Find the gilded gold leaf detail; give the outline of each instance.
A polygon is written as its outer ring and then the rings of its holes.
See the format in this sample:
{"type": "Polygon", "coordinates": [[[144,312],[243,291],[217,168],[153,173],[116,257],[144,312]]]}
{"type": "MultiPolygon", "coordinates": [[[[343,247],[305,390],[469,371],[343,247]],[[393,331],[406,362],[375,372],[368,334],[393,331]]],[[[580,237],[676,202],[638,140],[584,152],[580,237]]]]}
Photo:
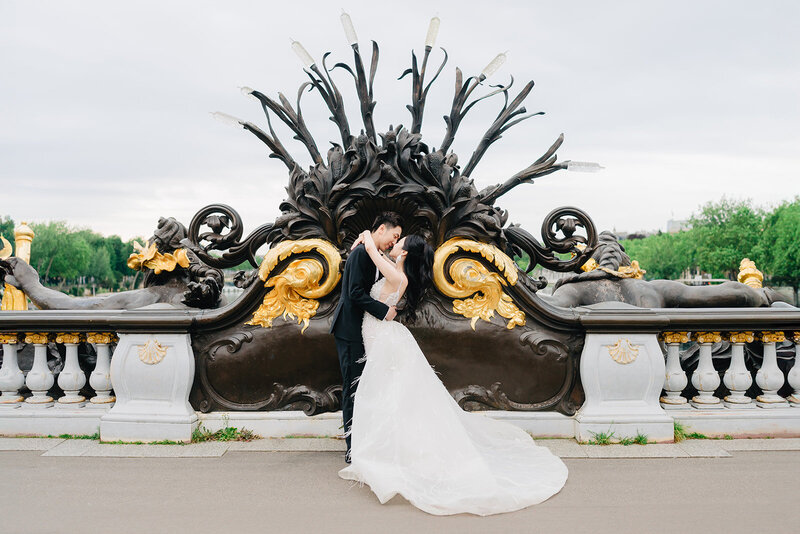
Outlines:
{"type": "Polygon", "coordinates": [[[146,269],[153,270],[156,275],[162,272],[171,272],[178,266],[185,268],[189,268],[189,259],[185,249],[177,249],[171,253],[162,253],[158,251],[155,242],[142,246],[139,242],[134,242],[133,245],[138,252],[130,254],[127,262],[128,266],[132,269],[141,271],[146,269]]]}
{"type": "Polygon", "coordinates": [[[0,259],[8,259],[11,255],[13,251],[11,243],[4,237],[0,234],[0,241],[3,246],[0,250],[0,259]]]}
{"type": "Polygon", "coordinates": [[[752,343],[755,337],[753,332],[748,332],[732,332],[728,333],[728,338],[731,343],[752,343]]]}
{"type": "Polygon", "coordinates": [[[247,324],[271,327],[274,319],[281,316],[285,319],[296,319],[299,324],[303,324],[301,334],[306,330],[319,305],[318,299],[327,295],[335,288],[341,277],[340,269],[341,257],[337,249],[329,242],[318,239],[301,240],[281,242],[268,251],[259,269],[259,277],[265,281],[265,287],[272,289],[265,297],[261,305],[247,324]],[[300,258],[293,261],[279,274],[271,276],[274,269],[280,262],[293,255],[316,250],[327,262],[327,278],[325,266],[316,258],[300,258]]]}
{"type": "Polygon", "coordinates": [[[763,331],[759,337],[760,340],[764,343],[776,343],[780,342],[785,341],[786,338],[784,332],[780,331],[763,331]]]}
{"type": "Polygon", "coordinates": [[[156,339],[149,339],[145,345],[139,347],[138,354],[141,361],[146,364],[153,365],[160,363],[165,358],[167,351],[167,347],[162,346],[156,339]]]}
{"type": "Polygon", "coordinates": [[[15,333],[4,333],[0,335],[0,344],[16,344],[19,342],[18,335],[15,333]]]}
{"type": "Polygon", "coordinates": [[[747,258],[743,258],[739,266],[740,271],[737,278],[739,282],[755,289],[762,288],[763,277],[763,273],[757,269],[755,263],[751,260],[747,258]]]}
{"type": "Polygon", "coordinates": [[[718,343],[722,341],[722,337],[720,332],[695,332],[691,338],[700,343],[718,343]]]}
{"type": "Polygon", "coordinates": [[[56,343],[73,344],[77,344],[81,342],[83,337],[80,333],[57,333],[55,340],[56,343]]]}
{"type": "Polygon", "coordinates": [[[25,338],[25,343],[34,344],[48,344],[50,335],[46,333],[26,333],[25,338]]]}
{"type": "Polygon", "coordinates": [[[91,332],[87,334],[87,342],[94,344],[110,344],[119,340],[116,335],[112,333],[107,333],[91,332]]]}
{"type": "Polygon", "coordinates": [[[598,268],[598,263],[595,259],[591,258],[588,261],[581,266],[581,270],[585,272],[589,272],[594,270],[598,268]]]}
{"type": "Polygon", "coordinates": [[[471,326],[474,330],[478,319],[490,322],[495,313],[509,320],[506,328],[511,329],[525,324],[525,315],[504,291],[502,287],[516,284],[518,278],[517,267],[511,258],[492,245],[461,238],[454,238],[441,245],[436,251],[434,261],[434,282],[438,290],[453,300],[453,311],[471,320],[471,326]],[[444,267],[448,257],[457,252],[461,250],[479,254],[497,268],[500,273],[492,272],[478,260],[474,258],[459,258],[452,262],[448,273],[452,283],[445,274],[444,267]]]}
{"type": "Polygon", "coordinates": [[[673,343],[688,343],[690,339],[688,332],[665,332],[661,334],[661,336],[664,342],[668,344],[673,343]]]}
{"type": "Polygon", "coordinates": [[[636,360],[639,352],[639,347],[631,342],[627,339],[620,339],[613,345],[608,346],[608,350],[609,354],[614,361],[620,364],[628,364],[636,360]]]}

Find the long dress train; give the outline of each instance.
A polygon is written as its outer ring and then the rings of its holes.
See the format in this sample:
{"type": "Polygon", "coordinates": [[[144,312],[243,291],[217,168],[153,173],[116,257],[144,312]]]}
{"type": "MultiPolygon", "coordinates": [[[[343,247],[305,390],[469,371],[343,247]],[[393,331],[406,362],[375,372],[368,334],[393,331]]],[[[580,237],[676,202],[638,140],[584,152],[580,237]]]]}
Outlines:
{"type": "MultiPolygon", "coordinates": [[[[515,426],[462,410],[444,386],[427,361],[409,330],[399,322],[378,320],[366,313],[362,327],[367,361],[357,387],[351,433],[351,464],[338,473],[342,478],[367,483],[383,504],[399,493],[417,507],[431,514],[444,515],[463,513],[486,515],[514,511],[543,501],[560,491],[567,479],[567,469],[563,462],[546,448],[536,445],[528,433],[515,426]]],[[[386,279],[374,284],[371,294],[377,299],[386,279]]],[[[383,299],[389,306],[397,303],[398,295],[394,294],[383,299]]]]}

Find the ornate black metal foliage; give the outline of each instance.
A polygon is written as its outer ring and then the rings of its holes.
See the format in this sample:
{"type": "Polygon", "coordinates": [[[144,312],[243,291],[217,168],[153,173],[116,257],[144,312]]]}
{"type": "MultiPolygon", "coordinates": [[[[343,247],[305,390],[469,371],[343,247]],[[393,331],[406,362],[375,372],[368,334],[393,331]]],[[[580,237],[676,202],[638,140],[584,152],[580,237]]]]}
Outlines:
{"type": "Polygon", "coordinates": [[[376,136],[372,115],[375,104],[372,87],[379,55],[378,45],[373,42],[370,68],[367,74],[357,43],[353,47],[355,68],[343,62],[327,68],[328,52],[324,55],[320,66],[314,63],[305,71],[311,80],[300,86],[294,107],[282,93],[276,100],[247,87],[242,91],[259,101],[267,117],[268,132],[250,122],[229,117],[269,146],[270,156],[282,160],[289,170],[288,197],[280,204],[281,214],[273,223],[261,226],[242,241],[241,219],[232,208],[222,205],[207,206],[192,221],[186,246],[212,266],[225,268],[248,260],[255,265],[254,251],[263,245],[290,239],[325,238],[345,252],[358,233],[369,227],[377,212],[393,209],[405,218],[404,232],[423,232],[435,247],[455,236],[491,243],[512,253],[527,252],[531,257],[531,268],[538,263],[555,270],[575,270],[588,258],[596,241],[596,232],[589,216],[573,207],[548,216],[543,229],[543,244],[517,226],[506,227],[509,215],[494,204],[497,199],[515,187],[567,167],[565,162],[558,163],[556,153],[563,142],[563,135],[536,161],[504,182],[478,191],[470,177],[489,147],[512,126],[541,112],[528,114],[522,104],[534,87],[532,80],[512,99],[510,93],[514,78],[506,85],[496,85],[483,96],[472,98],[474,91],[484,85],[485,74],[464,78],[460,69],[456,69],[455,92],[450,113],[444,117],[448,129],[438,149],[432,149],[422,141],[421,129],[427,93],[447,62],[447,53],[431,80],[426,85],[425,74],[431,47],[427,45],[420,69],[412,52],[412,66],[399,77],[412,76],[411,129],[398,126],[376,136]],[[499,94],[505,102],[462,171],[456,155],[450,149],[463,118],[477,103],[499,94]],[[306,91],[318,91],[341,135],[341,145],[334,141],[324,160],[303,119],[300,100],[306,91]],[[341,93],[330,73],[339,67],[353,76],[365,131],[352,136],[341,93]],[[314,164],[305,172],[291,156],[272,129],[271,114],[283,122],[308,151],[314,164]],[[554,253],[574,253],[572,260],[560,261],[554,253]],[[577,226],[585,229],[586,237],[574,236],[577,226]],[[559,230],[565,235],[561,240],[554,237],[559,230]],[[200,232],[203,225],[210,227],[211,232],[200,232]],[[220,258],[210,251],[225,251],[220,258]]]}

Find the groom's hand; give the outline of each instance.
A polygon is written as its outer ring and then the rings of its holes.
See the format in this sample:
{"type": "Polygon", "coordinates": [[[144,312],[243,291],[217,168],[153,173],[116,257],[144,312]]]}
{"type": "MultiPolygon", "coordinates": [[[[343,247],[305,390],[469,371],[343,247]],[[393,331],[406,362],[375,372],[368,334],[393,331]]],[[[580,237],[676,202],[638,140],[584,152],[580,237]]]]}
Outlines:
{"type": "Polygon", "coordinates": [[[396,317],[397,313],[396,308],[395,306],[391,306],[388,311],[384,319],[386,321],[391,321],[396,317]]]}

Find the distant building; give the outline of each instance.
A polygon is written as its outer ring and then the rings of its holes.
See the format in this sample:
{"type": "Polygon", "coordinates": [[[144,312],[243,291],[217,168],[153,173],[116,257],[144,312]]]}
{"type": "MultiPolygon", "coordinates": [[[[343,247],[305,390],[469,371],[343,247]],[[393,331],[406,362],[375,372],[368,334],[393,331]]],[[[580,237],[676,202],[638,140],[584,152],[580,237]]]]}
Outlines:
{"type": "Polygon", "coordinates": [[[674,234],[686,230],[690,230],[691,226],[688,220],[675,220],[671,219],[667,221],[667,233],[674,234]]]}

